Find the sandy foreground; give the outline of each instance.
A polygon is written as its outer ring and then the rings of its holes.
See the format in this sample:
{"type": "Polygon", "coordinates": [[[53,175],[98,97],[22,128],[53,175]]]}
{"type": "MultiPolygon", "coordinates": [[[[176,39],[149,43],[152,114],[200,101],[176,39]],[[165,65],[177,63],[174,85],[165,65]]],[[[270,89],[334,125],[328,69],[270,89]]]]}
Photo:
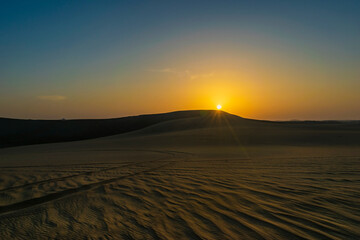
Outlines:
{"type": "Polygon", "coordinates": [[[10,148],[0,150],[0,239],[205,239],[360,239],[360,149],[355,147],[283,147],[270,146],[243,147],[155,148],[137,148],[133,145],[126,146],[112,137],[85,141],[10,148]]]}

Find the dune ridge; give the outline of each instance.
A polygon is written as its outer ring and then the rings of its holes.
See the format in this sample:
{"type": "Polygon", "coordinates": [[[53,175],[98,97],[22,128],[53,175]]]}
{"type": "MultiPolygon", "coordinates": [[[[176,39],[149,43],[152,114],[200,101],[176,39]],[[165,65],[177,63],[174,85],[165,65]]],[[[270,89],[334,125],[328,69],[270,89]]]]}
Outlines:
{"type": "Polygon", "coordinates": [[[193,130],[198,130],[197,136],[205,135],[201,131],[212,134],[212,141],[215,137],[219,141],[225,141],[224,145],[229,144],[229,141],[233,141],[234,136],[242,136],[236,141],[241,141],[241,144],[266,144],[279,145],[288,144],[294,145],[311,144],[336,145],[356,145],[360,144],[360,121],[291,121],[281,122],[247,119],[221,111],[209,110],[192,110],[190,111],[181,111],[159,114],[143,115],[113,119],[83,120],[34,120],[0,119],[0,148],[34,144],[59,142],[76,141],[109,136],[114,135],[150,135],[176,132],[189,130],[191,135],[193,130]],[[222,128],[218,132],[217,128],[222,128]]]}

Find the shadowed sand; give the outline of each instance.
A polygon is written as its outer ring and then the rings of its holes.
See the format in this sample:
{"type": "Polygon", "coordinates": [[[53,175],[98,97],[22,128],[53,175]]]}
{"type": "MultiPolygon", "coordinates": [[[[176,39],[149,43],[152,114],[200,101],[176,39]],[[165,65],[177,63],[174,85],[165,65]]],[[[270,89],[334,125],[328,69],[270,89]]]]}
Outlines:
{"type": "Polygon", "coordinates": [[[360,239],[359,223],[360,219],[360,163],[359,124],[355,122],[318,122],[280,123],[249,120],[219,112],[205,112],[191,117],[167,120],[118,135],[74,142],[46,144],[0,149],[0,239],[101,239],[347,239],[360,239]]]}

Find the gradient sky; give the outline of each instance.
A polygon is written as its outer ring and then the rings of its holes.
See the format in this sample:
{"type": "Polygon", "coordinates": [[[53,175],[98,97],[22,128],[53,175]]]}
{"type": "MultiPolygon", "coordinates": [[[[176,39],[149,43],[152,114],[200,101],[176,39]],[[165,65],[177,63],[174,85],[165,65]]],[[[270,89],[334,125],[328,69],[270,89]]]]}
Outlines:
{"type": "Polygon", "coordinates": [[[104,1],[11,1],[0,1],[0,117],[57,119],[62,118],[103,118],[191,109],[215,109],[217,104],[222,104],[225,111],[250,118],[278,120],[299,119],[360,119],[360,0],[294,1],[228,1],[224,0],[214,1],[142,1],[138,0],[104,1]]]}

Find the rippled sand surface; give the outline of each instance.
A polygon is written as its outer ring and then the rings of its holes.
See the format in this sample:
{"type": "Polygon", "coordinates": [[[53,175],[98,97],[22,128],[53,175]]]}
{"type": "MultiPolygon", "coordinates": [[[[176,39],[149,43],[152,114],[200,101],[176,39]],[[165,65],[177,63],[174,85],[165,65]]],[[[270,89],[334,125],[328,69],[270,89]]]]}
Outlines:
{"type": "MultiPolygon", "coordinates": [[[[360,239],[360,155],[356,152],[346,151],[334,153],[307,151],[307,155],[300,149],[297,154],[287,152],[286,147],[281,149],[284,154],[227,154],[232,151],[228,149],[218,154],[207,153],[206,149],[199,152],[188,150],[179,151],[173,150],[136,149],[130,150],[112,149],[102,150],[90,149],[78,151],[58,152],[54,150],[41,151],[30,148],[21,151],[9,150],[1,152],[0,184],[0,239],[200,239],[360,239]],[[60,162],[57,158],[68,160],[60,162]]],[[[261,148],[253,150],[253,153],[260,152],[261,148]]]]}

